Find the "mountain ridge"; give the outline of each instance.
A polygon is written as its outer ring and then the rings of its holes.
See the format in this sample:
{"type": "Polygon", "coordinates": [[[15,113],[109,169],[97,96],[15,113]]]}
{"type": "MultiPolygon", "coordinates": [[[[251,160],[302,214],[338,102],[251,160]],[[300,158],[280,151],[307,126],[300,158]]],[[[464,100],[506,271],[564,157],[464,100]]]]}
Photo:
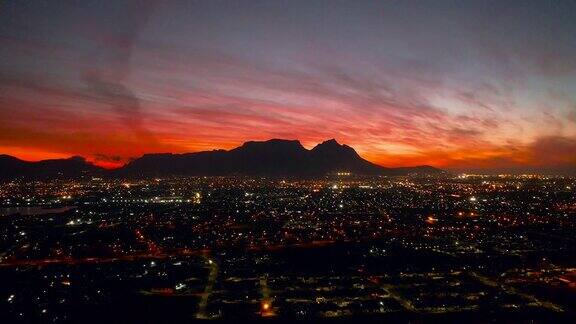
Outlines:
{"type": "Polygon", "coordinates": [[[348,172],[358,175],[403,175],[413,173],[436,174],[444,171],[430,166],[391,168],[384,167],[365,160],[350,146],[338,143],[334,138],[318,144],[311,149],[307,149],[297,140],[274,139],[264,141],[248,141],[237,147],[229,150],[216,150],[191,153],[147,153],[117,169],[106,170],[91,163],[80,157],[73,157],[66,159],[57,159],[34,162],[24,161],[8,155],[0,155],[0,179],[23,178],[48,178],[88,176],[92,175],[120,177],[176,176],[226,176],[237,175],[260,176],[293,176],[314,177],[339,172],[348,172]]]}

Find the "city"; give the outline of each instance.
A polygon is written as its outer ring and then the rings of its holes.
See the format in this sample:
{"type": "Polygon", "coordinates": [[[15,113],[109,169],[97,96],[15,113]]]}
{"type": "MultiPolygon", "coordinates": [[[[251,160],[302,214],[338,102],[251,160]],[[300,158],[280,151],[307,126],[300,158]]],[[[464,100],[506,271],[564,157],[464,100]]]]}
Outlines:
{"type": "Polygon", "coordinates": [[[576,1],[420,0],[12,0],[0,2],[0,323],[158,324],[169,323],[572,323],[576,317],[576,1]]]}
{"type": "Polygon", "coordinates": [[[11,181],[2,185],[0,278],[1,310],[10,321],[134,321],[155,319],[164,321],[225,320],[233,318],[283,320],[306,319],[447,319],[473,315],[486,319],[566,318],[576,310],[576,241],[576,178],[556,176],[447,174],[434,176],[363,177],[341,172],[319,179],[232,177],[176,177],[132,180],[93,178],[70,180],[11,181]]]}

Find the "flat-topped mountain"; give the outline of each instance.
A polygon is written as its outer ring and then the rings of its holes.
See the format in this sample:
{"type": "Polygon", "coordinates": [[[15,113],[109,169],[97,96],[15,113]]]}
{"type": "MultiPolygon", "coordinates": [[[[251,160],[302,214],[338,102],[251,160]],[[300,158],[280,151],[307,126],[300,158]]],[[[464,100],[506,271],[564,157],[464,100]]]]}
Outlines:
{"type": "Polygon", "coordinates": [[[133,161],[116,172],[125,176],[178,175],[246,175],[277,176],[320,176],[337,172],[347,172],[360,175],[397,175],[413,173],[438,173],[443,171],[428,166],[401,168],[388,168],[377,165],[361,158],[351,146],[339,144],[336,140],[332,139],[319,144],[310,150],[304,148],[298,140],[289,140],[274,139],[266,141],[251,141],[229,151],[221,150],[182,154],[148,154],[133,161]]]}
{"type": "Polygon", "coordinates": [[[352,147],[340,144],[333,139],[324,142],[309,150],[303,147],[298,140],[290,140],[273,139],[266,141],[249,141],[239,147],[229,150],[219,150],[180,154],[165,153],[153,154],[146,154],[115,170],[106,170],[90,163],[80,157],[32,162],[25,161],[6,155],[0,155],[0,179],[27,178],[46,178],[90,176],[90,175],[132,177],[193,175],[198,176],[223,175],[288,176],[319,176],[339,172],[348,172],[358,175],[402,175],[414,173],[425,174],[433,174],[442,172],[441,170],[428,166],[396,168],[388,168],[380,166],[363,159],[352,147]]]}

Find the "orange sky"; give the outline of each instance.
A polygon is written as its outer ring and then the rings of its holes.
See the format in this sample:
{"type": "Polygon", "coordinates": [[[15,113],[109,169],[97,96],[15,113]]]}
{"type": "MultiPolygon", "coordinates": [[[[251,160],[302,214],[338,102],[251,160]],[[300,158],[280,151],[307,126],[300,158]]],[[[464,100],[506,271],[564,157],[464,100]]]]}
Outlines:
{"type": "Polygon", "coordinates": [[[179,153],[233,148],[248,140],[299,139],[307,149],[331,137],[356,149],[367,160],[390,167],[426,164],[449,169],[491,169],[537,167],[576,167],[576,46],[573,34],[564,32],[576,28],[570,9],[532,2],[519,9],[506,3],[478,4],[465,2],[456,5],[372,2],[334,3],[329,10],[319,3],[272,2],[267,5],[232,6],[217,2],[126,1],[94,5],[56,3],[48,5],[10,2],[0,16],[0,153],[13,155],[29,161],[80,155],[99,165],[114,168],[146,153],[163,152],[179,153]]]}

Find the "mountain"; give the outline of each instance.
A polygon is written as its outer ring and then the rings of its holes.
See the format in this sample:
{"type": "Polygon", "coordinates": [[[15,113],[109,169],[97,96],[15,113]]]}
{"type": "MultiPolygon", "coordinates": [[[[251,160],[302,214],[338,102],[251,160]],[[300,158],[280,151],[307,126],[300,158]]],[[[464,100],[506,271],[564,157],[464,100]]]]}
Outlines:
{"type": "Polygon", "coordinates": [[[177,175],[247,175],[270,176],[322,176],[330,173],[341,172],[349,172],[360,175],[401,175],[413,173],[429,174],[442,172],[441,170],[426,166],[410,168],[386,168],[362,159],[352,147],[340,144],[336,140],[332,139],[319,144],[309,151],[303,147],[298,140],[290,140],[273,139],[266,141],[250,141],[237,148],[228,151],[222,150],[183,154],[147,154],[133,161],[124,167],[115,171],[117,176],[154,176],[177,175]]]}
{"type": "Polygon", "coordinates": [[[310,152],[311,158],[311,165],[313,165],[316,173],[323,174],[342,171],[343,172],[350,172],[356,174],[362,174],[367,175],[380,174],[390,172],[391,169],[383,167],[362,159],[352,147],[339,144],[335,139],[331,139],[315,146],[310,152]]]}
{"type": "Polygon", "coordinates": [[[114,170],[106,170],[96,166],[79,157],[32,162],[24,161],[8,155],[0,155],[0,180],[9,180],[19,178],[39,179],[44,178],[76,178],[82,176],[104,176],[127,177],[165,176],[191,175],[200,176],[240,175],[265,176],[296,176],[313,177],[339,172],[349,172],[356,175],[404,175],[413,173],[424,174],[436,174],[444,171],[428,166],[393,168],[386,168],[364,160],[352,147],[340,144],[333,139],[324,142],[309,150],[303,147],[299,141],[293,140],[272,139],[267,141],[251,141],[231,150],[219,150],[180,154],[165,153],[155,154],[146,154],[122,167],[114,170]]]}
{"type": "Polygon", "coordinates": [[[0,155],[0,180],[10,180],[18,178],[36,179],[53,178],[76,178],[85,175],[93,175],[102,174],[104,170],[88,162],[82,157],[73,157],[66,159],[55,159],[32,162],[26,161],[7,155],[0,155]]]}

